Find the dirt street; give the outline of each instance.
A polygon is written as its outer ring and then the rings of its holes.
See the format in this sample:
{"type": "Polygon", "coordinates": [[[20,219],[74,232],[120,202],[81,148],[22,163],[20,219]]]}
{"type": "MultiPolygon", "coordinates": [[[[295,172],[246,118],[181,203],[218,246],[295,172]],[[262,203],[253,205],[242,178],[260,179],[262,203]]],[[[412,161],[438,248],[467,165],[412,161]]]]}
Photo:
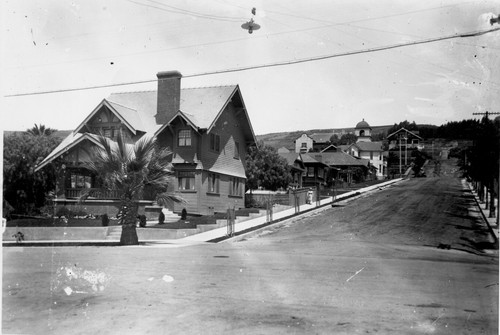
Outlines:
{"type": "Polygon", "coordinates": [[[3,284],[2,333],[16,334],[346,334],[498,334],[498,254],[486,228],[482,223],[470,194],[455,175],[454,166],[442,166],[439,175],[409,180],[346,202],[305,218],[286,221],[236,240],[221,243],[179,247],[79,247],[33,248],[12,247],[3,249],[3,284]]]}

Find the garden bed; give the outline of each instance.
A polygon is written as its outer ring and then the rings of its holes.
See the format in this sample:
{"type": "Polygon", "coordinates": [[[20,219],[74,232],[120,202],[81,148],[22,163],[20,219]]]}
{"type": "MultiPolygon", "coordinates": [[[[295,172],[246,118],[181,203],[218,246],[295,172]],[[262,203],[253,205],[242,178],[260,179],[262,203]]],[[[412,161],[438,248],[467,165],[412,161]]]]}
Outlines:
{"type": "MultiPolygon", "coordinates": [[[[102,227],[102,223],[100,218],[70,218],[66,220],[61,218],[32,217],[28,218],[16,219],[7,221],[6,227],[102,227]]],[[[227,213],[218,213],[210,216],[188,216],[186,220],[182,220],[172,223],[166,223],[161,225],[157,224],[153,226],[148,226],[144,228],[180,229],[191,228],[196,228],[197,225],[208,224],[215,224],[218,219],[227,219],[227,213]]],[[[247,216],[253,213],[258,213],[260,209],[249,208],[236,210],[236,216],[247,216]]],[[[118,220],[109,220],[109,226],[114,226],[118,225],[118,220]]]]}

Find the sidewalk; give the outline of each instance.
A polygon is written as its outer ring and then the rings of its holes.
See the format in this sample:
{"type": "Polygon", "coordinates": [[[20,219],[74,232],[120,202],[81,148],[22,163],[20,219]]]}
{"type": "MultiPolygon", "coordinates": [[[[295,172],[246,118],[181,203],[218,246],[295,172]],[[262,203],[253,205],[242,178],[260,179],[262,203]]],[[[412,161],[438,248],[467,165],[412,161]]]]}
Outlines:
{"type": "MultiPolygon", "coordinates": [[[[173,247],[178,247],[209,242],[218,242],[256,230],[282,221],[291,218],[298,218],[328,209],[332,204],[343,200],[350,199],[375,190],[380,190],[393,184],[404,180],[400,178],[387,181],[379,184],[341,194],[335,197],[329,197],[317,202],[310,204],[301,205],[296,212],[294,207],[271,214],[271,221],[266,215],[234,224],[233,234],[229,237],[227,226],[219,228],[177,239],[148,240],[140,241],[140,246],[173,247]]],[[[22,247],[33,246],[53,247],[58,246],[120,246],[119,241],[111,240],[49,240],[23,241],[20,245],[14,241],[3,241],[3,246],[24,246],[22,247]]]]}
{"type": "MultiPolygon", "coordinates": [[[[490,213],[490,209],[486,209],[486,203],[482,202],[480,202],[477,192],[475,192],[471,184],[465,181],[463,182],[467,184],[467,185],[474,197],[476,203],[481,213],[481,215],[483,219],[488,226],[496,242],[498,241],[499,230],[499,226],[497,224],[497,219],[496,217],[492,218],[489,217],[490,213]]],[[[498,208],[498,199],[496,199],[495,202],[496,203],[495,208],[498,208]]],[[[495,214],[498,214],[497,210],[495,214]]]]}

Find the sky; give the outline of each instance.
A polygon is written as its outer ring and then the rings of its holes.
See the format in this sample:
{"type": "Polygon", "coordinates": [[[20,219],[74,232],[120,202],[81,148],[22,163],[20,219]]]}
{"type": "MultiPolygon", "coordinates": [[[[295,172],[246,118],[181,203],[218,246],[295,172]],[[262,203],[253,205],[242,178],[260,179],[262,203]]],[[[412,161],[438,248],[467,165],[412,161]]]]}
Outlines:
{"type": "Polygon", "coordinates": [[[187,1],[183,0],[48,0],[32,1],[2,0],[0,103],[1,130],[25,130],[39,124],[62,130],[73,130],[111,92],[156,90],[156,73],[176,69],[183,74],[182,88],[239,84],[255,135],[288,131],[353,127],[364,118],[371,126],[390,125],[403,121],[439,125],[449,122],[481,117],[472,113],[500,112],[500,31],[464,38],[456,38],[411,45],[415,42],[498,28],[500,24],[490,24],[490,19],[500,13],[499,1],[353,0],[280,1],[224,0],[187,1]],[[261,27],[250,34],[240,26],[252,18],[261,27]],[[145,83],[97,88],[92,87],[145,81],[145,83]],[[378,51],[373,49],[407,44],[401,47],[378,51]],[[214,74],[210,73],[243,68],[247,70],[214,74]],[[298,60],[311,60],[294,64],[278,65],[298,60]],[[320,56],[336,56],[317,60],[320,56]],[[64,92],[76,88],[87,89],[64,92]]]}

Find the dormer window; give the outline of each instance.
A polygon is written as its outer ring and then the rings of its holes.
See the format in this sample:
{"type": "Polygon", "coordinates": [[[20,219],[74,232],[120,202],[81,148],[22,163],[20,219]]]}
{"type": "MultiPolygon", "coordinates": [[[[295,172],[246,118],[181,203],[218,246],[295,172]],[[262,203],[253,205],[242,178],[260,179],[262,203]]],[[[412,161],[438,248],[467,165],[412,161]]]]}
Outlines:
{"type": "Polygon", "coordinates": [[[188,130],[180,130],[178,134],[178,146],[181,147],[187,146],[191,146],[191,132],[188,128],[188,130]]]}

